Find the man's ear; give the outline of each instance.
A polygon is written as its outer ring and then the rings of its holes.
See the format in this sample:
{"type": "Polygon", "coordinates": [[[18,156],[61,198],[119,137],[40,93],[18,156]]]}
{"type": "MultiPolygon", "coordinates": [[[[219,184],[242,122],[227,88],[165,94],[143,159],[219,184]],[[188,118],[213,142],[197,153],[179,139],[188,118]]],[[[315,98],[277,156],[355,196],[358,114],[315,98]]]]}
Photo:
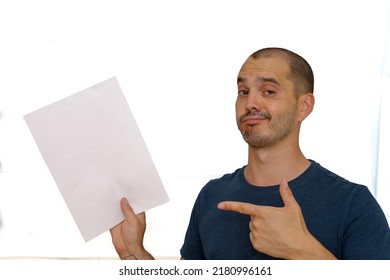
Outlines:
{"type": "Polygon", "coordinates": [[[303,95],[299,97],[298,102],[298,121],[302,122],[313,110],[314,109],[315,99],[314,95],[310,92],[308,92],[303,95]]]}

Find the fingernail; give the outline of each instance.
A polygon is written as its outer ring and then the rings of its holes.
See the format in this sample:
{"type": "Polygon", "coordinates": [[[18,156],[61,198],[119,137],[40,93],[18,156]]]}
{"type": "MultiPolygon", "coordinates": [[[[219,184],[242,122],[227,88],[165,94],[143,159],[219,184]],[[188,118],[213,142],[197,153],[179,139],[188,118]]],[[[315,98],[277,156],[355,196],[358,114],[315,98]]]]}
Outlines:
{"type": "Polygon", "coordinates": [[[122,197],[121,200],[122,203],[125,204],[129,204],[126,198],[127,197],[122,197]]]}

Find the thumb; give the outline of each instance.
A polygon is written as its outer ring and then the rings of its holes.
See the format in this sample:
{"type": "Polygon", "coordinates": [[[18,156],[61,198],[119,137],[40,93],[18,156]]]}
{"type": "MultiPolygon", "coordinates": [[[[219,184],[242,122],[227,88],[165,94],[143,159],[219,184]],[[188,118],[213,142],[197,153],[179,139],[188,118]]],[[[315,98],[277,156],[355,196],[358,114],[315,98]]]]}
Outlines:
{"type": "Polygon", "coordinates": [[[291,206],[297,204],[297,202],[290,188],[286,179],[284,177],[281,181],[280,188],[280,194],[285,206],[291,206]]]}
{"type": "Polygon", "coordinates": [[[133,210],[128,201],[125,197],[123,197],[120,202],[121,208],[122,211],[125,216],[125,220],[130,223],[137,221],[137,217],[133,210]]]}

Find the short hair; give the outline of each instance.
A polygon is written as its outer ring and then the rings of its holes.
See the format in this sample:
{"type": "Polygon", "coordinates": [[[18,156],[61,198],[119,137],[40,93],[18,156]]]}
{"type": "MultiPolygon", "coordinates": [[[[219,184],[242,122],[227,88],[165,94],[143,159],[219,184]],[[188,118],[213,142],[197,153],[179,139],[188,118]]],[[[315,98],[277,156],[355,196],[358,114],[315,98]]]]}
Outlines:
{"type": "Polygon", "coordinates": [[[281,48],[263,48],[253,53],[250,57],[255,59],[276,56],[280,56],[287,60],[290,70],[290,78],[294,85],[294,90],[297,95],[303,94],[309,92],[314,93],[314,75],[311,67],[305,59],[299,55],[289,50],[281,48]]]}

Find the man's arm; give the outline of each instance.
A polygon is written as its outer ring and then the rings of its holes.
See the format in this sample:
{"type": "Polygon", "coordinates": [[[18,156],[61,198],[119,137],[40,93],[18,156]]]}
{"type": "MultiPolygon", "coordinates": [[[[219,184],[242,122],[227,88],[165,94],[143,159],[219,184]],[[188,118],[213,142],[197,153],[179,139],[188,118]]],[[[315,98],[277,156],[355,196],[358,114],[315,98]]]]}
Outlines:
{"type": "Polygon", "coordinates": [[[250,239],[252,244],[255,249],[261,252],[277,258],[290,259],[336,259],[336,257],[328,250],[308,231],[299,205],[295,199],[291,190],[288,185],[287,181],[283,179],[280,185],[280,194],[285,205],[284,207],[278,207],[262,206],[240,202],[225,201],[218,204],[218,208],[222,210],[228,210],[237,212],[251,216],[250,229],[250,239]]]}

